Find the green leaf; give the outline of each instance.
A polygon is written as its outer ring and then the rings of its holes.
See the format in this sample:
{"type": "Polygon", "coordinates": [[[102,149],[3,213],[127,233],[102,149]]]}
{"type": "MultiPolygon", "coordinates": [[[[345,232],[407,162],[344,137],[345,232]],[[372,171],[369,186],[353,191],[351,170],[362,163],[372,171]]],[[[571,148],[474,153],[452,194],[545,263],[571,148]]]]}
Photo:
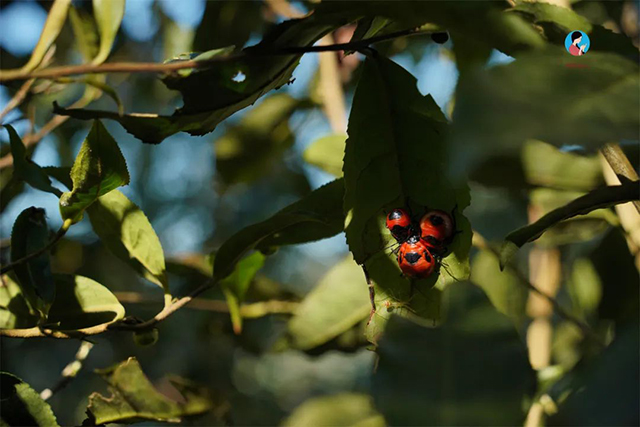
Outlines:
{"type": "MultiPolygon", "coordinates": [[[[33,313],[38,313],[45,316],[56,296],[54,283],[50,265],[49,251],[45,251],[41,255],[19,264],[13,268],[22,292],[29,304],[33,313]]],[[[50,242],[49,230],[46,220],[46,213],[44,209],[33,207],[26,209],[19,215],[14,224],[11,236],[11,261],[14,262],[45,247],[50,242]]]]}
{"type": "Polygon", "coordinates": [[[142,370],[138,361],[133,357],[114,366],[98,372],[109,385],[111,396],[105,397],[98,393],[90,394],[87,410],[88,419],[94,426],[113,422],[128,423],[144,421],[168,421],[179,422],[181,417],[200,414],[209,410],[212,406],[205,389],[179,378],[173,379],[172,384],[177,390],[181,398],[180,403],[172,400],[157,391],[142,370]]]}
{"type": "Polygon", "coordinates": [[[37,325],[39,318],[30,313],[29,305],[25,299],[17,282],[12,279],[10,275],[3,275],[0,280],[2,281],[2,286],[0,286],[0,329],[20,329],[29,328],[37,325]]]}
{"type": "MultiPolygon", "coordinates": [[[[85,120],[99,118],[116,120],[129,132],[144,142],[151,143],[159,143],[165,138],[178,132],[186,132],[192,135],[203,135],[214,130],[217,125],[232,114],[254,103],[263,95],[288,83],[301,55],[270,55],[264,53],[292,46],[309,46],[332,30],[348,23],[353,18],[339,14],[324,16],[312,16],[302,19],[289,21],[276,26],[258,45],[249,47],[243,50],[244,54],[223,61],[211,62],[208,66],[196,69],[182,70],[178,73],[166,75],[163,80],[167,87],[178,91],[183,95],[184,105],[171,116],[163,116],[152,114],[129,114],[122,116],[112,112],[77,109],[63,109],[56,105],[53,109],[55,113],[85,120]]],[[[213,51],[206,52],[195,58],[190,55],[187,59],[206,60],[216,55],[225,55],[229,53],[229,49],[221,49],[213,51]]]]}
{"type": "Polygon", "coordinates": [[[162,287],[169,294],[168,280],[165,271],[165,260],[161,243],[149,221],[143,211],[118,190],[113,191],[102,196],[87,209],[93,229],[107,248],[116,256],[134,268],[136,272],[148,280],[162,287]]]}
{"type": "Polygon", "coordinates": [[[528,139],[538,139],[555,145],[576,144],[595,149],[608,141],[624,139],[637,140],[637,130],[640,125],[640,101],[636,95],[639,83],[639,66],[617,55],[593,52],[578,58],[570,55],[563,49],[550,48],[542,52],[522,54],[512,63],[477,71],[461,82],[457,90],[454,117],[454,150],[459,154],[451,170],[466,170],[485,159],[491,153],[499,152],[505,155],[519,153],[521,145],[528,139]]]}
{"type": "Polygon", "coordinates": [[[234,331],[237,335],[242,332],[242,317],[240,311],[240,305],[244,300],[249,287],[255,276],[264,264],[265,256],[259,252],[255,252],[238,262],[232,274],[228,275],[219,283],[227,301],[234,331]]]}
{"type": "MultiPolygon", "coordinates": [[[[404,315],[437,321],[439,314],[438,291],[427,293],[441,277],[440,289],[450,280],[465,280],[469,275],[468,254],[471,242],[470,222],[460,213],[470,204],[469,191],[465,184],[456,188],[445,174],[448,166],[446,136],[449,128],[443,114],[430,96],[423,96],[417,91],[415,78],[405,70],[388,59],[378,57],[366,61],[355,95],[350,117],[344,162],[345,193],[344,206],[347,242],[356,262],[365,266],[375,286],[376,304],[396,306],[400,302],[406,303],[406,310],[399,310],[404,315]],[[459,232],[455,238],[443,263],[446,268],[422,280],[411,281],[401,275],[395,255],[386,249],[396,242],[385,227],[385,212],[398,207],[409,207],[416,216],[424,213],[427,208],[453,212],[459,232]]],[[[386,318],[379,314],[369,326],[367,334],[371,338],[378,335],[386,318]]]]}
{"type": "Polygon", "coordinates": [[[335,134],[323,137],[315,141],[307,147],[303,154],[304,160],[313,165],[318,167],[326,172],[338,177],[342,177],[343,160],[345,149],[346,135],[335,134]]]}
{"type": "Polygon", "coordinates": [[[238,183],[255,181],[281,157],[283,152],[292,146],[295,138],[288,123],[292,113],[308,103],[294,99],[287,94],[282,93],[267,97],[257,106],[249,111],[241,120],[238,125],[228,127],[226,132],[214,142],[216,157],[216,171],[224,183],[228,185],[238,183]]]}
{"type": "Polygon", "coordinates": [[[33,162],[28,158],[26,149],[20,137],[11,125],[4,125],[8,132],[10,137],[11,153],[14,160],[14,176],[19,179],[25,182],[36,189],[54,194],[60,198],[62,192],[51,185],[51,182],[45,171],[40,166],[33,162]]]}
{"type": "Polygon", "coordinates": [[[289,322],[289,331],[296,347],[305,350],[316,347],[334,338],[352,327],[367,317],[371,308],[368,296],[368,289],[362,269],[354,263],[351,257],[349,256],[332,268],[303,300],[289,322]]]}
{"type": "Polygon", "coordinates": [[[125,314],[125,309],[108,289],[99,283],[87,277],[58,274],[54,276],[56,287],[56,298],[49,312],[46,326],[51,329],[62,330],[75,330],[112,322],[122,319],[125,314]]]}
{"type": "Polygon", "coordinates": [[[20,427],[25,426],[58,427],[59,425],[51,408],[29,385],[17,377],[7,372],[0,372],[0,423],[4,426],[20,427]]]}
{"type": "Polygon", "coordinates": [[[601,162],[597,155],[586,156],[568,152],[564,152],[549,144],[540,141],[530,140],[524,144],[522,152],[523,169],[527,180],[530,184],[547,187],[586,191],[591,190],[603,183],[602,166],[601,162]]]}
{"type": "Polygon", "coordinates": [[[71,172],[71,167],[57,167],[49,166],[47,167],[42,167],[42,169],[48,176],[57,180],[67,187],[69,189],[73,189],[73,183],[70,176],[71,172]]]}
{"type": "Polygon", "coordinates": [[[446,321],[438,328],[422,328],[396,316],[391,319],[378,348],[379,360],[371,388],[376,408],[383,414],[389,425],[522,425],[526,414],[525,402],[530,399],[535,389],[535,374],[528,361],[526,346],[507,317],[497,312],[478,288],[468,284],[455,283],[445,289],[446,321]]]}
{"type": "Polygon", "coordinates": [[[93,59],[92,64],[97,65],[103,63],[108,57],[124,14],[125,6],[125,0],[93,0],[93,9],[100,35],[100,46],[97,56],[93,59]]]}
{"type": "Polygon", "coordinates": [[[69,11],[69,15],[75,41],[76,41],[78,49],[82,54],[84,62],[88,62],[95,58],[98,52],[99,46],[98,35],[96,29],[96,24],[94,18],[85,10],[72,5],[69,11]]]}
{"type": "Polygon", "coordinates": [[[583,196],[578,198],[563,206],[548,213],[533,223],[515,230],[507,235],[501,251],[500,264],[502,269],[507,264],[515,253],[516,249],[521,247],[525,244],[539,238],[546,230],[560,222],[578,215],[584,215],[595,210],[634,200],[638,200],[638,181],[633,182],[629,181],[619,186],[609,186],[596,189],[583,196]]]}
{"type": "Polygon", "coordinates": [[[321,426],[332,427],[336,426],[367,427],[382,427],[386,426],[384,418],[377,412],[372,403],[371,397],[365,394],[347,393],[342,393],[337,395],[317,397],[307,400],[293,411],[293,413],[283,422],[285,427],[321,426]]]}
{"type": "Polygon", "coordinates": [[[232,273],[235,265],[245,254],[254,249],[264,250],[277,246],[303,243],[331,237],[342,231],[344,220],[341,209],[344,192],[344,180],[338,179],[314,191],[304,198],[283,209],[267,220],[250,226],[240,231],[227,240],[220,248],[215,258],[214,270],[216,279],[221,279],[232,273]]]}
{"type": "Polygon", "coordinates": [[[71,170],[71,177],[73,184],[73,191],[64,193],[60,200],[60,210],[63,219],[76,223],[82,219],[84,211],[100,197],[121,186],[129,183],[129,175],[125,161],[116,142],[99,121],[94,121],[91,131],[82,145],[71,170]]]}
{"type": "MultiPolygon", "coordinates": [[[[58,36],[66,20],[71,0],[55,0],[51,8],[39,39],[28,62],[20,70],[21,73],[27,73],[33,70],[40,64],[46,53],[58,36]]],[[[3,74],[7,74],[5,71],[3,74]]]]}

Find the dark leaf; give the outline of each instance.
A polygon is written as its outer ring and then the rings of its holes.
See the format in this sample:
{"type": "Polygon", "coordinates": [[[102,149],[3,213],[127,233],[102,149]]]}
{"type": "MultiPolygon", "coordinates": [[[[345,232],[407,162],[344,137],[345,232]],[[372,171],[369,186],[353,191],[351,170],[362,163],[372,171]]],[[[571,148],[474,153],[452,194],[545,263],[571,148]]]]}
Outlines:
{"type": "Polygon", "coordinates": [[[0,424],[4,426],[19,427],[28,426],[51,427],[58,427],[59,425],[51,408],[29,385],[13,375],[6,372],[0,372],[0,424]]]}

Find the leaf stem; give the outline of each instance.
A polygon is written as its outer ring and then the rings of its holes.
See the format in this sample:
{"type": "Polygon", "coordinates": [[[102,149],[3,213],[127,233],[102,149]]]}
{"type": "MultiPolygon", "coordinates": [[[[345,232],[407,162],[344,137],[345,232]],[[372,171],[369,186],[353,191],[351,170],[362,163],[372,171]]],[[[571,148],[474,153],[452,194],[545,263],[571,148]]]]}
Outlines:
{"type": "MultiPolygon", "coordinates": [[[[622,182],[622,178],[632,181],[638,181],[639,177],[637,173],[618,143],[608,143],[601,148],[600,151],[608,163],[621,181],[622,182]]],[[[640,214],[640,201],[636,200],[632,202],[640,214]]]]}
{"type": "Polygon", "coordinates": [[[28,72],[14,72],[0,71],[0,82],[38,78],[53,79],[71,75],[105,73],[120,73],[124,72],[137,73],[153,72],[158,73],[167,73],[183,69],[198,68],[205,68],[213,63],[231,61],[243,58],[263,56],[291,55],[318,52],[349,50],[359,50],[365,48],[370,44],[406,36],[432,33],[435,31],[422,31],[418,28],[410,28],[370,38],[346,43],[326,45],[308,46],[296,46],[273,50],[261,50],[250,47],[239,53],[223,56],[214,56],[205,60],[192,60],[164,63],[121,62],[98,64],[100,65],[88,64],[54,67],[28,72]]]}

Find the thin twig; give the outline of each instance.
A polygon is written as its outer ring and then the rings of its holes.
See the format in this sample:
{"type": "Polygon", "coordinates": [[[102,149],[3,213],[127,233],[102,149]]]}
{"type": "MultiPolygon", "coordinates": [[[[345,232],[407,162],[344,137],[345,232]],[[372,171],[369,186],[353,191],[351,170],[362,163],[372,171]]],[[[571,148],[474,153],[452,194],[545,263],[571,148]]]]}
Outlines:
{"type": "Polygon", "coordinates": [[[87,341],[83,341],[78,350],[73,361],[68,364],[63,370],[61,374],[61,377],[55,385],[51,388],[47,388],[40,393],[41,398],[46,401],[53,395],[67,386],[77,375],[83,366],[83,362],[87,357],[94,344],[87,341]]]}
{"type": "MultiPolygon", "coordinates": [[[[600,151],[608,163],[619,178],[623,177],[631,181],[638,181],[639,177],[625,154],[617,143],[609,143],[602,147],[600,151]]],[[[632,202],[640,214],[640,201],[636,200],[632,202]]]]}
{"type": "Polygon", "coordinates": [[[4,266],[0,270],[0,274],[5,274],[13,269],[17,266],[37,257],[49,250],[65,235],[67,231],[71,224],[70,220],[66,220],[62,227],[58,231],[52,240],[46,245],[40,249],[17,260],[10,263],[4,266]]]}
{"type": "Polygon", "coordinates": [[[37,70],[27,73],[14,73],[0,72],[0,82],[38,78],[57,78],[71,75],[105,73],[120,73],[124,72],[137,73],[166,73],[183,69],[200,68],[205,68],[214,63],[233,61],[243,58],[284,55],[293,55],[316,52],[348,50],[360,50],[373,43],[385,41],[405,36],[424,34],[429,34],[433,31],[421,31],[415,27],[366,39],[340,44],[312,46],[297,46],[273,50],[261,50],[248,48],[239,53],[222,56],[214,56],[205,60],[192,60],[164,63],[121,62],[115,63],[106,63],[98,65],[88,64],[54,67],[41,70],[37,70]]]}
{"type": "Polygon", "coordinates": [[[29,79],[23,83],[23,84],[13,97],[7,104],[0,114],[0,121],[10,112],[15,108],[20,105],[27,95],[31,87],[35,81],[35,79],[29,79]]]}

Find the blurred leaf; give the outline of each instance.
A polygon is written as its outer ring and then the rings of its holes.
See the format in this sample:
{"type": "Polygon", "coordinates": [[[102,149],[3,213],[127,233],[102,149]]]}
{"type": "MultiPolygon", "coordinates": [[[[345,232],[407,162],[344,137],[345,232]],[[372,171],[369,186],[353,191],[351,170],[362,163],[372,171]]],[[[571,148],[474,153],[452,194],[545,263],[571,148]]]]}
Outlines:
{"type": "Polygon", "coordinates": [[[158,392],[143,372],[138,361],[133,357],[112,367],[97,371],[109,385],[111,396],[105,397],[95,392],[90,395],[87,410],[89,425],[97,425],[116,422],[123,423],[129,423],[145,421],[166,421],[179,422],[183,416],[202,414],[212,408],[205,389],[183,380],[173,382],[181,397],[181,401],[177,402],[158,392]]]}
{"type": "Polygon", "coordinates": [[[231,45],[242,47],[249,39],[252,34],[261,34],[264,23],[263,12],[265,5],[260,2],[230,2],[208,1],[206,6],[202,20],[195,33],[194,46],[194,51],[205,51],[231,45]]]}
{"type": "MultiPolygon", "coordinates": [[[[38,41],[34,49],[28,62],[19,70],[20,74],[29,72],[35,69],[42,61],[47,51],[51,46],[59,35],[66,20],[71,0],[55,0],[50,10],[38,41]]],[[[11,72],[5,71],[3,73],[6,77],[11,72]]]]}
{"type": "Polygon", "coordinates": [[[516,248],[520,248],[525,244],[539,238],[546,230],[560,222],[578,215],[584,215],[595,210],[638,199],[638,181],[634,182],[628,181],[619,186],[612,186],[602,187],[592,191],[585,195],[576,199],[569,203],[546,214],[535,222],[526,226],[520,228],[508,234],[505,238],[501,251],[500,264],[502,269],[508,263],[516,248]]]}
{"type": "Polygon", "coordinates": [[[4,125],[8,132],[10,137],[11,153],[13,157],[14,175],[17,178],[27,183],[31,186],[36,189],[54,194],[59,197],[63,193],[51,185],[50,179],[40,166],[33,162],[28,158],[26,149],[20,137],[11,125],[4,125]]]}
{"type": "Polygon", "coordinates": [[[638,425],[640,421],[640,392],[638,386],[638,379],[640,375],[640,358],[638,350],[640,346],[638,324],[637,319],[635,324],[618,331],[617,336],[613,343],[597,357],[587,361],[582,361],[570,375],[572,392],[560,406],[558,412],[547,420],[548,425],[555,426],[575,425],[586,426],[621,425],[638,425]],[[615,383],[615,387],[610,386],[615,383]]]}
{"type": "Polygon", "coordinates": [[[578,30],[585,32],[596,42],[591,44],[589,51],[612,52],[627,56],[629,59],[638,60],[638,50],[630,38],[620,33],[615,33],[599,25],[595,25],[569,8],[557,6],[552,3],[523,1],[519,0],[512,10],[528,19],[543,29],[544,34],[549,41],[564,47],[565,39],[570,32],[578,30]]]}
{"type": "MultiPolygon", "coordinates": [[[[16,265],[13,269],[21,289],[32,310],[45,316],[55,297],[55,287],[50,266],[49,250],[26,262],[16,265]]],[[[45,247],[50,241],[49,230],[46,220],[46,213],[44,209],[34,207],[30,207],[21,212],[14,224],[11,235],[11,261],[14,262],[45,247]]]]}
{"type": "Polygon", "coordinates": [[[371,397],[364,394],[345,393],[329,396],[325,396],[313,398],[306,401],[295,409],[291,415],[285,420],[283,426],[288,427],[322,426],[331,427],[343,426],[360,427],[382,427],[386,426],[384,419],[376,410],[372,404],[371,397]]]}
{"type": "Polygon", "coordinates": [[[591,190],[603,183],[602,168],[601,162],[597,155],[588,156],[576,154],[569,152],[564,152],[553,146],[540,141],[530,140],[524,144],[522,151],[522,161],[527,181],[534,185],[564,189],[569,189],[585,191],[591,190]]]}
{"type": "Polygon", "coordinates": [[[255,252],[238,262],[233,272],[222,280],[219,284],[226,298],[233,326],[234,332],[239,335],[242,331],[242,317],[240,311],[240,305],[244,300],[250,285],[255,276],[264,264],[265,256],[259,252],[255,252]]]}
{"type": "MultiPolygon", "coordinates": [[[[376,36],[380,32],[386,27],[390,25],[391,21],[386,18],[378,16],[366,17],[358,20],[357,25],[349,42],[351,43],[376,36]]],[[[353,53],[353,51],[345,51],[345,55],[353,53]]]]}
{"type": "Polygon", "coordinates": [[[81,8],[72,5],[69,11],[69,15],[75,41],[77,44],[78,49],[82,54],[84,62],[89,62],[98,55],[99,43],[95,20],[88,12],[81,8]]]}
{"type": "Polygon", "coordinates": [[[477,71],[461,82],[457,90],[454,117],[454,148],[458,154],[452,170],[464,170],[483,160],[491,153],[500,152],[504,155],[518,152],[522,144],[528,139],[538,139],[557,145],[577,144],[595,149],[607,141],[623,139],[637,139],[637,130],[640,125],[640,101],[636,95],[636,89],[640,83],[637,65],[617,55],[593,52],[578,58],[568,55],[564,49],[550,48],[544,51],[522,54],[512,63],[477,71]]]}
{"type": "MultiPolygon", "coordinates": [[[[164,76],[163,81],[169,89],[177,90],[183,95],[184,105],[171,116],[162,116],[151,114],[129,114],[122,116],[112,112],[77,109],[63,109],[56,105],[53,109],[55,113],[85,120],[89,119],[104,118],[116,120],[129,132],[144,142],[151,143],[159,143],[165,138],[178,132],[184,131],[192,135],[203,135],[214,130],[217,124],[234,113],[254,103],[263,95],[288,83],[301,55],[268,55],[263,53],[293,46],[307,46],[312,44],[330,31],[347,23],[352,19],[341,14],[329,15],[318,16],[313,15],[303,19],[287,21],[277,26],[263,38],[260,43],[243,50],[244,54],[225,61],[211,62],[207,67],[185,70],[164,76]]],[[[212,52],[207,52],[195,58],[189,55],[187,59],[209,59],[213,54],[227,54],[228,49],[212,52]]]]}
{"type": "Polygon", "coordinates": [[[372,386],[375,404],[390,425],[521,425],[525,418],[524,402],[535,390],[535,375],[528,362],[526,346],[521,340],[507,317],[495,311],[479,289],[468,284],[455,283],[445,289],[444,300],[448,302],[447,319],[439,329],[422,328],[396,316],[391,319],[378,349],[380,358],[372,386]]]}
{"type": "Polygon", "coordinates": [[[87,277],[58,274],[54,276],[56,285],[56,298],[49,312],[46,326],[51,329],[62,330],[76,330],[102,324],[114,322],[123,318],[125,314],[125,309],[108,289],[99,283],[87,277]]]}
{"type": "Polygon", "coordinates": [[[367,285],[361,268],[349,256],[330,270],[304,299],[289,322],[289,331],[296,347],[305,350],[319,346],[348,330],[362,320],[366,318],[370,310],[367,285]]]}
{"type": "Polygon", "coordinates": [[[3,275],[0,280],[2,281],[2,286],[0,286],[0,329],[21,329],[35,326],[38,322],[38,318],[30,313],[29,305],[25,300],[23,295],[17,282],[12,279],[9,275],[3,275]]]}
{"type": "Polygon", "coordinates": [[[233,184],[243,182],[252,182],[261,176],[274,162],[282,157],[282,153],[293,145],[294,135],[291,131],[288,122],[293,112],[304,104],[285,93],[268,96],[257,106],[249,111],[240,121],[238,125],[229,126],[224,134],[214,142],[216,157],[216,170],[222,180],[226,184],[233,184]]]}
{"type": "Polygon", "coordinates": [[[54,427],[58,427],[59,425],[51,408],[29,385],[10,373],[0,371],[0,424],[4,426],[20,427],[27,426],[54,427]]]}
{"type": "MultiPolygon", "coordinates": [[[[400,207],[409,207],[418,216],[427,208],[453,211],[459,231],[443,262],[446,266],[446,272],[457,280],[465,280],[469,275],[468,254],[471,242],[470,223],[461,213],[470,203],[468,186],[455,188],[445,173],[448,164],[446,138],[448,126],[443,114],[430,96],[422,96],[417,89],[415,77],[390,60],[379,57],[366,61],[355,95],[350,118],[344,160],[345,191],[344,206],[347,242],[356,262],[365,265],[375,285],[376,301],[382,304],[395,303],[403,299],[409,300],[415,287],[422,298],[416,294],[408,303],[408,310],[400,312],[414,314],[425,319],[438,320],[439,310],[438,300],[424,294],[444,275],[433,274],[426,279],[411,281],[401,275],[395,254],[383,250],[396,242],[384,226],[385,212],[400,207]]],[[[384,317],[376,316],[369,329],[381,327],[384,317]]]]}
{"type": "Polygon", "coordinates": [[[94,13],[100,36],[100,44],[97,56],[93,59],[92,64],[97,65],[103,63],[108,57],[111,51],[112,46],[124,15],[125,5],[125,0],[93,0],[93,5],[94,13]]]}
{"type": "Polygon", "coordinates": [[[335,134],[320,138],[308,146],[303,153],[303,157],[305,161],[337,177],[342,177],[343,160],[347,135],[335,134]]]}
{"type": "Polygon", "coordinates": [[[133,267],[136,272],[148,280],[162,287],[165,293],[169,294],[168,280],[165,271],[165,259],[161,244],[152,226],[143,211],[118,190],[114,190],[107,194],[98,198],[87,210],[93,229],[107,248],[116,256],[126,263],[133,267]]]}
{"type": "Polygon", "coordinates": [[[286,207],[267,220],[247,227],[237,233],[227,240],[220,248],[215,258],[214,270],[216,279],[223,278],[230,274],[238,261],[247,253],[253,249],[264,250],[277,246],[303,243],[328,238],[342,231],[344,220],[341,209],[344,192],[344,182],[339,179],[317,189],[301,200],[286,207]]]}
{"type": "Polygon", "coordinates": [[[587,258],[578,258],[573,263],[570,275],[566,285],[569,294],[571,298],[574,311],[583,318],[588,318],[596,314],[602,295],[602,284],[597,272],[592,262],[587,258]]]}
{"type": "Polygon", "coordinates": [[[523,326],[526,319],[526,313],[525,309],[529,293],[528,289],[524,286],[514,274],[507,270],[501,272],[497,256],[488,250],[481,250],[473,259],[472,264],[470,280],[481,287],[495,308],[501,313],[509,316],[517,327],[523,326]]]}
{"type": "Polygon", "coordinates": [[[100,122],[96,120],[93,125],[89,134],[82,145],[71,170],[71,177],[73,184],[72,192],[65,192],[60,199],[60,211],[63,219],[70,219],[73,224],[81,220],[85,209],[100,197],[121,186],[129,183],[129,175],[125,161],[116,142],[100,122]]]}

